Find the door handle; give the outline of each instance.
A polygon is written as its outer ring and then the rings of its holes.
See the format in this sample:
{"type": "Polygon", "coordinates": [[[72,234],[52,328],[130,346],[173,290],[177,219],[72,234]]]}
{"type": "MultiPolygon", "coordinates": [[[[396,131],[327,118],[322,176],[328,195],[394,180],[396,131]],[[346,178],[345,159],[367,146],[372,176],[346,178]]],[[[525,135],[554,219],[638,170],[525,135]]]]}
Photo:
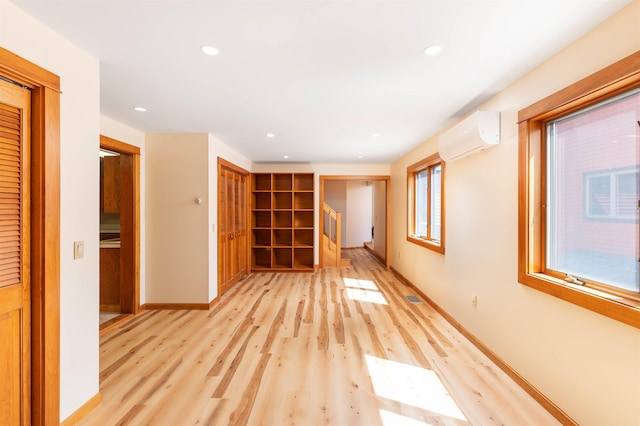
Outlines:
{"type": "Polygon", "coordinates": [[[239,239],[240,235],[240,231],[239,233],[238,231],[236,237],[238,237],[239,239]]]}
{"type": "Polygon", "coordinates": [[[233,240],[234,239],[234,235],[232,234],[230,234],[229,237],[230,240],[233,240]]]}

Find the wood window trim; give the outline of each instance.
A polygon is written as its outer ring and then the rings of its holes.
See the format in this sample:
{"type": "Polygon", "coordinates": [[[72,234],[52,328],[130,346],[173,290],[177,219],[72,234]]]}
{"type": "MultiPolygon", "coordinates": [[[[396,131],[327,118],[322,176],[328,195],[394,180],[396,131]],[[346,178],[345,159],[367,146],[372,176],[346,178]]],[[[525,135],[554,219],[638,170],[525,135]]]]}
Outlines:
{"type": "Polygon", "coordinates": [[[553,296],[634,327],[640,328],[640,301],[616,292],[570,284],[558,277],[544,271],[545,226],[544,219],[544,176],[542,172],[545,155],[544,125],[547,120],[582,108],[631,89],[640,86],[640,50],[625,58],[519,111],[518,120],[519,145],[518,244],[518,282],[553,296]]]}
{"type": "Polygon", "coordinates": [[[31,359],[31,424],[58,424],[60,420],[60,196],[60,77],[0,47],[0,75],[30,88],[32,109],[31,132],[31,204],[31,289],[32,340],[31,359]]]}
{"type": "Polygon", "coordinates": [[[446,166],[445,161],[441,159],[437,152],[407,167],[407,212],[408,216],[407,223],[407,241],[411,242],[441,254],[445,254],[445,170],[446,166]],[[415,222],[415,175],[439,164],[441,165],[441,238],[438,244],[432,240],[417,237],[412,235],[414,230],[415,222]]]}

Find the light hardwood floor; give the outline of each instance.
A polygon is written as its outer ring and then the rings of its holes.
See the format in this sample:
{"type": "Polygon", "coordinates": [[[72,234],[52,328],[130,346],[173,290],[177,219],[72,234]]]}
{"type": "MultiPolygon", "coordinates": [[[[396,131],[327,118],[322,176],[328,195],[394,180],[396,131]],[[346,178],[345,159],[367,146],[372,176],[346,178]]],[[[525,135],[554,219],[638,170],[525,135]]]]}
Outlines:
{"type": "Polygon", "coordinates": [[[260,273],[251,275],[229,291],[211,311],[145,311],[130,321],[107,332],[100,338],[100,378],[103,403],[80,423],[86,425],[389,425],[553,425],[559,423],[428,305],[407,303],[403,295],[415,294],[362,249],[348,252],[353,261],[349,268],[319,270],[314,273],[260,273]]]}

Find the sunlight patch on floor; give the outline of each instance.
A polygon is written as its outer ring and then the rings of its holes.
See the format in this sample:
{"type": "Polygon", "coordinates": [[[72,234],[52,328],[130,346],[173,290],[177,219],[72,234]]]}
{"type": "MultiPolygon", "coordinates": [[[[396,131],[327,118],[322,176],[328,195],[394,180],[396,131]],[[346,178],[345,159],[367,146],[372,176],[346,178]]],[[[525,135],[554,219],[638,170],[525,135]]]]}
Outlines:
{"type": "Polygon", "coordinates": [[[388,304],[385,298],[380,292],[376,291],[363,290],[359,289],[347,288],[346,291],[347,297],[352,300],[356,300],[360,301],[386,305],[388,304]]]}
{"type": "Polygon", "coordinates": [[[364,279],[344,278],[344,282],[346,287],[357,288],[379,291],[378,287],[376,285],[373,281],[364,279]]]}
{"type": "MultiPolygon", "coordinates": [[[[466,418],[449,393],[445,386],[433,371],[406,364],[379,358],[369,355],[365,355],[366,362],[376,395],[387,399],[460,420],[466,421],[466,418]]],[[[414,423],[423,425],[426,423],[414,423]]],[[[395,423],[382,423],[386,424],[396,424],[395,423]]]]}
{"type": "Polygon", "coordinates": [[[360,301],[387,305],[388,303],[373,281],[360,279],[344,278],[344,281],[346,288],[347,297],[352,300],[356,300],[360,301]]]}
{"type": "Polygon", "coordinates": [[[420,426],[433,425],[430,423],[408,417],[396,413],[381,409],[380,411],[379,409],[380,417],[383,426],[420,426]]]}

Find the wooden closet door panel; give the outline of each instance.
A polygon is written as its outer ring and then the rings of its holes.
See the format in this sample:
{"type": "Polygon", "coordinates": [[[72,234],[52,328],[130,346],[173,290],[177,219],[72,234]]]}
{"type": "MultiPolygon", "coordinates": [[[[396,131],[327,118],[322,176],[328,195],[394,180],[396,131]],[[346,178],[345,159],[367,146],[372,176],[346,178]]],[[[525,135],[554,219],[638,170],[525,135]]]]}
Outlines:
{"type": "Polygon", "coordinates": [[[218,265],[220,286],[224,285],[227,281],[228,247],[228,231],[227,220],[228,192],[226,178],[226,169],[220,168],[219,175],[219,180],[218,184],[219,188],[219,202],[218,206],[219,212],[219,229],[218,260],[218,265]]]}
{"type": "Polygon", "coordinates": [[[218,264],[219,272],[219,291],[221,295],[248,272],[247,240],[247,203],[246,199],[248,179],[247,181],[248,172],[243,172],[232,165],[225,165],[223,160],[219,160],[219,197],[218,214],[220,225],[218,264]]]}
{"type": "Polygon", "coordinates": [[[230,170],[226,170],[227,178],[227,212],[228,238],[227,263],[227,274],[225,282],[230,286],[236,275],[237,263],[236,250],[237,252],[236,227],[236,221],[235,217],[236,207],[235,203],[236,197],[236,176],[234,172],[230,170]]]}
{"type": "Polygon", "coordinates": [[[247,256],[248,249],[247,234],[247,176],[239,175],[240,184],[239,187],[238,200],[237,200],[239,208],[238,212],[239,222],[239,227],[237,231],[238,245],[238,249],[237,253],[238,259],[238,270],[240,277],[246,275],[248,267],[247,256]]]}
{"type": "Polygon", "coordinates": [[[30,271],[30,189],[29,185],[30,141],[29,129],[30,109],[30,95],[29,91],[0,80],[0,425],[30,425],[31,376],[30,271]]]}

